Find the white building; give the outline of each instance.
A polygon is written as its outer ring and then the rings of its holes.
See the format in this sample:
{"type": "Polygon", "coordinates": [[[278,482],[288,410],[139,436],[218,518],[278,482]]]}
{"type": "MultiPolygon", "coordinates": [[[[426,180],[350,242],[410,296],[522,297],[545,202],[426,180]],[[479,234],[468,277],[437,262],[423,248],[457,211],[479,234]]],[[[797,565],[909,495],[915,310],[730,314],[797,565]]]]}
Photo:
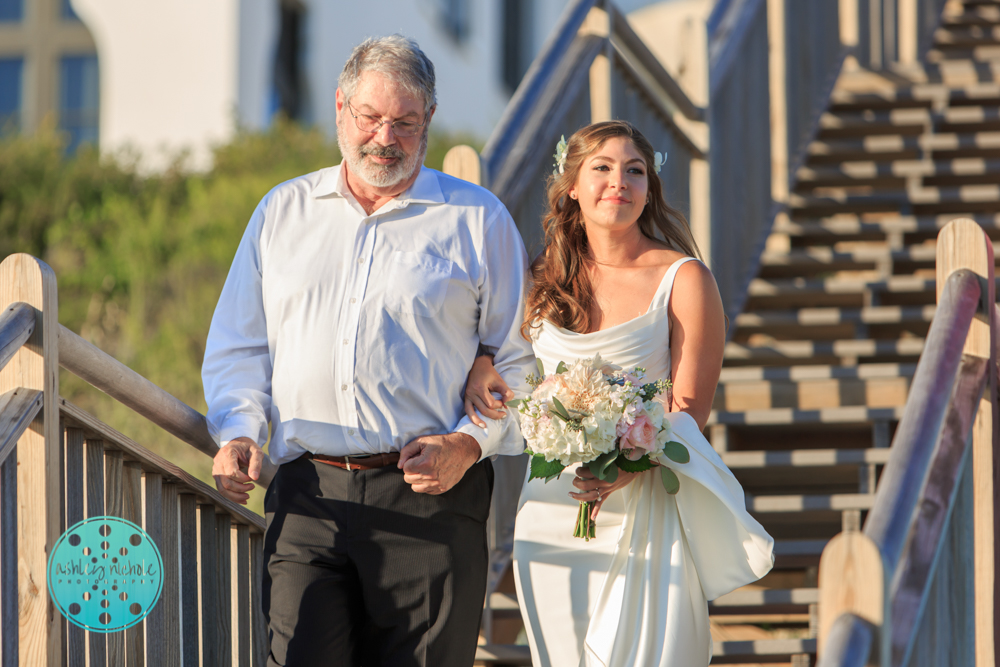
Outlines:
{"type": "MultiPolygon", "coordinates": [[[[0,0],[0,124],[5,118],[31,132],[44,116],[54,114],[76,143],[99,140],[102,149],[111,150],[127,145],[139,149],[153,166],[181,149],[193,150],[194,166],[207,166],[210,145],[227,140],[239,124],[255,130],[266,127],[278,111],[334,134],[337,77],[352,47],[368,36],[401,33],[416,40],[434,62],[437,72],[439,105],[435,120],[436,128],[487,139],[517,84],[556,23],[566,0],[213,0],[0,0]],[[67,46],[39,49],[39,43],[58,44],[60,38],[67,46]]],[[[616,4],[626,13],[651,3],[646,0],[627,0],[616,4]]]]}

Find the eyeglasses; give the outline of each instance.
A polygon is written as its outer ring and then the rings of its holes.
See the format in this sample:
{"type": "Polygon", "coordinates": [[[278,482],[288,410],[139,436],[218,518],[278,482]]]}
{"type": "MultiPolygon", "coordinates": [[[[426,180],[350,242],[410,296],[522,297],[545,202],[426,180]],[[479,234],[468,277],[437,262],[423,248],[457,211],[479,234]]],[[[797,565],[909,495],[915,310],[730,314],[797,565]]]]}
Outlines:
{"type": "Polygon", "coordinates": [[[365,132],[374,134],[380,131],[382,125],[389,124],[391,130],[396,137],[403,138],[407,138],[415,136],[426,123],[417,123],[405,120],[383,121],[378,117],[366,114],[355,113],[349,101],[347,106],[359,130],[365,132]]]}

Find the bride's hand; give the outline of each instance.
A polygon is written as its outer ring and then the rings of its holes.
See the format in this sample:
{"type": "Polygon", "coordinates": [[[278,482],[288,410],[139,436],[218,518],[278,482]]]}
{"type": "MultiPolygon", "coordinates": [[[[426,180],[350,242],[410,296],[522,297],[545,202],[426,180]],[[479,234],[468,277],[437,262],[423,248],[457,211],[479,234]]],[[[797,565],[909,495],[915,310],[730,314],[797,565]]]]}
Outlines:
{"type": "Polygon", "coordinates": [[[477,409],[483,415],[491,419],[501,419],[506,415],[505,408],[505,402],[513,398],[514,394],[494,367],[492,354],[477,357],[469,374],[464,395],[465,410],[471,421],[482,428],[487,428],[485,424],[476,412],[477,409]],[[502,400],[495,398],[493,392],[499,393],[503,398],[502,400]]]}
{"type": "Polygon", "coordinates": [[[571,497],[581,502],[585,501],[594,503],[591,516],[592,520],[596,518],[605,500],[614,492],[626,486],[633,481],[635,477],[643,473],[630,473],[619,469],[617,479],[613,482],[602,481],[596,478],[586,466],[582,466],[576,469],[573,484],[580,492],[569,492],[571,497]]]}

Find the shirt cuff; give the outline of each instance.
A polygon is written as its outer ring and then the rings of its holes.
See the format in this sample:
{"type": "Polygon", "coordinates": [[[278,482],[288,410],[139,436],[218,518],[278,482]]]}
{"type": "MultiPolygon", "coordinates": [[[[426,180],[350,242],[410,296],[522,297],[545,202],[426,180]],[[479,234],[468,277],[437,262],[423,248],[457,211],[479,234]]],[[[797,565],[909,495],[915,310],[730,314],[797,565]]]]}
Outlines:
{"type": "Polygon", "coordinates": [[[517,455],[523,453],[523,441],[515,419],[511,414],[500,420],[495,420],[484,417],[480,414],[482,421],[487,424],[487,428],[483,429],[472,422],[468,416],[463,416],[453,432],[466,434],[474,437],[481,447],[481,454],[480,461],[486,458],[494,459],[499,455],[517,455]]]}
{"type": "Polygon", "coordinates": [[[267,424],[247,415],[239,414],[231,414],[220,428],[213,428],[210,423],[210,434],[221,446],[239,437],[246,437],[255,441],[259,447],[263,447],[267,437],[267,424]]]}

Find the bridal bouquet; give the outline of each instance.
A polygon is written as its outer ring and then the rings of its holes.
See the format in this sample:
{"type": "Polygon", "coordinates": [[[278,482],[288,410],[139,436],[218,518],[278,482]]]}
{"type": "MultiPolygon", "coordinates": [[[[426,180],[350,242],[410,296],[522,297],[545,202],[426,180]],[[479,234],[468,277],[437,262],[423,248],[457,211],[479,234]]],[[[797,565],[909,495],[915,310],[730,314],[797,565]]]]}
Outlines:
{"type": "MultiPolygon", "coordinates": [[[[606,364],[598,355],[593,358],[580,359],[568,366],[561,361],[553,374],[545,376],[542,361],[538,361],[539,376],[531,375],[526,379],[534,390],[527,399],[507,402],[519,412],[522,435],[526,438],[531,459],[529,479],[541,478],[547,481],[558,476],[570,465],[585,463],[597,479],[612,482],[617,478],[619,469],[628,472],[642,472],[658,465],[652,461],[658,458],[662,482],[667,492],[673,494],[679,490],[679,481],[675,473],[663,463],[665,458],[678,463],[687,463],[691,457],[684,444],[671,440],[671,426],[664,418],[664,407],[655,397],[671,386],[668,380],[645,381],[645,371],[640,366],[628,371],[606,364]]],[[[593,502],[583,501],[580,506],[574,536],[588,540],[596,534],[591,517],[593,502]]]]}

